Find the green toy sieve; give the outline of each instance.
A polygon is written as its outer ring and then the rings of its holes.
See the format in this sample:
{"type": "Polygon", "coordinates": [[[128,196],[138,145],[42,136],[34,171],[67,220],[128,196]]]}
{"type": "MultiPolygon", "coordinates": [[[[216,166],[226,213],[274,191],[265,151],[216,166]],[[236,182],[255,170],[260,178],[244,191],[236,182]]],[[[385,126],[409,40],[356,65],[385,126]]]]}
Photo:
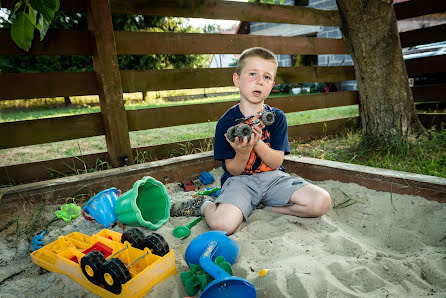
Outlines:
{"type": "Polygon", "coordinates": [[[146,176],[140,180],[136,181],[131,189],[120,196],[116,202],[115,213],[119,221],[124,224],[131,226],[141,226],[150,228],[152,230],[157,230],[169,220],[170,214],[170,199],[163,184],[152,177],[146,176]]]}

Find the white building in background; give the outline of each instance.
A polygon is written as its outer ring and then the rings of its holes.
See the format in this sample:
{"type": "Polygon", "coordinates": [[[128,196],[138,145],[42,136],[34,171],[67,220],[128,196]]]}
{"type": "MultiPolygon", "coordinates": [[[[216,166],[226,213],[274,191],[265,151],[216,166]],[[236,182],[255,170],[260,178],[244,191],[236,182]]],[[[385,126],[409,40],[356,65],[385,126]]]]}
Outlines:
{"type": "MultiPolygon", "coordinates": [[[[210,68],[219,68],[234,67],[236,64],[240,55],[241,54],[215,54],[211,57],[211,61],[209,67],[210,68]]],[[[232,34],[236,33],[235,29],[234,31],[223,31],[219,33],[221,34],[232,34]]]]}
{"type": "Polygon", "coordinates": [[[240,54],[235,54],[237,55],[231,54],[214,54],[211,59],[210,63],[209,68],[221,68],[232,67],[236,64],[240,54]]]}

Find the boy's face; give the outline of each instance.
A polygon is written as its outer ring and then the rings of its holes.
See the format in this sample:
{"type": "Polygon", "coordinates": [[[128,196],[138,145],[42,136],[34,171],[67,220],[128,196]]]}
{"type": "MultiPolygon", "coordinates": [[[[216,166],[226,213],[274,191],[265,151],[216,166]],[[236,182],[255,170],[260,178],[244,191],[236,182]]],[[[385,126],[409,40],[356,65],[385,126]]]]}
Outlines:
{"type": "Polygon", "coordinates": [[[269,95],[274,85],[274,80],[278,66],[273,61],[267,60],[255,56],[253,57],[248,57],[245,62],[240,74],[234,73],[233,76],[234,85],[239,88],[240,92],[241,101],[246,101],[252,104],[257,104],[262,103],[269,95]]]}

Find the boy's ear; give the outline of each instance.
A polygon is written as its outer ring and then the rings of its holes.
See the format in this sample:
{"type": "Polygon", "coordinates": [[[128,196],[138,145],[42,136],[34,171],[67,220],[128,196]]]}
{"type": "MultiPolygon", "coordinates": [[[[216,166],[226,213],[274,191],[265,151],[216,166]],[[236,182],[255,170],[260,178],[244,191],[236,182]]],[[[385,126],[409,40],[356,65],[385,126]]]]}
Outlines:
{"type": "Polygon", "coordinates": [[[240,78],[238,74],[237,73],[233,73],[233,82],[235,86],[235,87],[239,87],[239,82],[240,78]]]}

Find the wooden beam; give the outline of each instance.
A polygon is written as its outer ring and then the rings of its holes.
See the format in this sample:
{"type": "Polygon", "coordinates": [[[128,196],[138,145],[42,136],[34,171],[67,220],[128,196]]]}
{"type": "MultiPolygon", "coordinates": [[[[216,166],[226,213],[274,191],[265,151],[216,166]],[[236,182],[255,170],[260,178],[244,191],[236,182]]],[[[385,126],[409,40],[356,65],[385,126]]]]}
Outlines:
{"type": "Polygon", "coordinates": [[[407,1],[394,4],[394,9],[396,16],[397,20],[407,19],[410,18],[427,15],[435,13],[440,13],[446,11],[446,1],[430,0],[410,0],[412,1],[407,1]]]}
{"type": "Polygon", "coordinates": [[[446,84],[441,84],[437,85],[423,85],[412,87],[412,94],[415,102],[438,101],[446,101],[446,84]]]}
{"type": "Polygon", "coordinates": [[[446,32],[446,23],[441,25],[433,26],[410,31],[402,32],[400,34],[401,47],[409,47],[413,46],[426,44],[443,41],[445,40],[446,32]]]}
{"type": "MultiPolygon", "coordinates": [[[[0,100],[22,99],[67,96],[95,95],[99,93],[95,72],[63,72],[61,73],[22,73],[16,74],[0,73],[0,100]]],[[[233,86],[232,75],[234,68],[222,68],[218,69],[193,69],[132,71],[120,70],[122,89],[126,92],[151,91],[196,88],[218,87],[233,86]]],[[[355,80],[354,70],[352,66],[337,66],[333,67],[291,67],[279,68],[276,80],[276,84],[285,83],[335,82],[336,81],[355,80]]]]}
{"type": "MultiPolygon", "coordinates": [[[[295,24],[329,26],[339,26],[339,18],[337,10],[320,10],[312,8],[282,5],[275,5],[255,3],[245,3],[217,0],[165,0],[161,1],[155,0],[131,0],[127,1],[115,0],[111,0],[110,4],[113,13],[124,14],[165,16],[234,20],[258,22],[286,23],[295,24]]],[[[65,0],[60,2],[60,10],[67,11],[82,12],[87,10],[87,1],[71,0],[65,0]]],[[[12,7],[12,0],[1,0],[2,7],[8,8],[12,7]]]]}
{"type": "MultiPolygon", "coordinates": [[[[110,160],[107,152],[97,153],[51,160],[13,165],[0,167],[0,185],[13,185],[33,182],[75,175],[88,172],[104,170],[110,168],[110,160]]],[[[133,148],[133,154],[140,164],[142,159],[146,162],[157,160],[170,158],[176,156],[184,155],[188,153],[196,153],[203,149],[212,150],[205,144],[212,144],[213,138],[205,138],[186,141],[133,148]],[[185,147],[191,152],[184,152],[185,147]]]]}
{"type": "Polygon", "coordinates": [[[335,10],[320,10],[312,8],[283,5],[276,5],[256,3],[247,3],[217,0],[165,0],[161,1],[155,0],[135,0],[129,1],[111,0],[112,11],[115,13],[181,17],[235,20],[259,22],[283,23],[309,25],[332,26],[339,26],[339,13],[335,10]]]}
{"type": "MultiPolygon", "coordinates": [[[[129,123],[129,128],[131,131],[173,126],[213,121],[217,121],[229,108],[238,103],[238,101],[225,102],[185,105],[147,109],[131,110],[127,111],[127,116],[129,123]]],[[[278,97],[266,100],[266,103],[281,109],[286,113],[325,108],[349,105],[354,105],[359,103],[358,92],[354,91],[337,92],[297,96],[278,97]]]]}
{"type": "Polygon", "coordinates": [[[67,96],[93,95],[98,93],[96,78],[94,72],[55,72],[53,73],[0,73],[0,100],[37,98],[67,96]]]}
{"type": "Polygon", "coordinates": [[[130,164],[133,161],[124,102],[115,41],[112,20],[110,5],[108,0],[89,0],[87,12],[88,28],[92,33],[95,43],[95,51],[93,57],[93,63],[97,79],[101,111],[104,123],[106,143],[111,162],[114,167],[122,166],[130,164]]]}
{"type": "Polygon", "coordinates": [[[0,29],[0,44],[2,45],[0,48],[0,55],[92,55],[93,51],[90,44],[92,44],[90,35],[88,31],[62,30],[49,30],[43,41],[38,38],[34,38],[30,51],[26,52],[17,47],[12,40],[9,29],[0,29]]]}
{"type": "MultiPolygon", "coordinates": [[[[122,85],[124,92],[152,91],[197,88],[218,87],[233,86],[232,78],[235,68],[223,68],[205,69],[179,69],[149,70],[145,71],[121,70],[122,85]]],[[[353,66],[335,66],[333,67],[282,67],[278,69],[276,80],[276,84],[287,83],[333,82],[338,81],[355,80],[355,75],[353,66]]]]}
{"type": "Polygon", "coordinates": [[[235,54],[240,53],[247,48],[258,46],[267,48],[277,54],[301,54],[306,55],[329,54],[346,54],[347,50],[344,41],[340,39],[297,37],[267,36],[251,35],[223,34],[174,33],[142,32],[136,32],[116,31],[115,34],[118,54],[129,55],[162,54],[235,54]]]}
{"type": "Polygon", "coordinates": [[[276,107],[280,109],[286,113],[296,112],[319,109],[336,107],[343,106],[355,105],[359,104],[359,93],[356,91],[340,91],[336,92],[313,94],[296,96],[276,97],[268,99],[264,102],[270,105],[276,107]]]}
{"type": "Polygon", "coordinates": [[[11,148],[29,145],[46,143],[80,138],[100,135],[104,135],[104,128],[100,113],[89,114],[41,119],[0,123],[0,135],[5,137],[0,138],[0,149],[11,148]]]}
{"type": "MultiPolygon", "coordinates": [[[[172,33],[115,31],[117,54],[128,55],[167,54],[235,54],[240,53],[247,48],[257,46],[262,46],[271,50],[277,54],[302,54],[306,55],[329,54],[346,54],[347,52],[344,41],[339,39],[297,37],[266,36],[250,35],[182,33],[172,33]]],[[[88,31],[61,30],[50,30],[43,41],[34,40],[29,52],[22,51],[13,43],[8,29],[0,29],[0,44],[4,45],[0,49],[0,55],[93,55],[92,42],[91,37],[88,31]]]]}
{"type": "Polygon", "coordinates": [[[353,183],[361,185],[367,188],[390,193],[390,198],[392,193],[406,194],[414,196],[419,196],[442,203],[446,203],[446,184],[443,178],[391,170],[340,162],[291,155],[287,155],[284,161],[284,165],[288,172],[297,174],[306,179],[315,181],[334,180],[344,183],[353,183]]]}
{"type": "Polygon", "coordinates": [[[446,68],[446,55],[442,55],[438,56],[426,57],[422,58],[405,60],[406,69],[409,77],[416,75],[428,73],[433,73],[444,72],[446,68]]]}
{"type": "MultiPolygon", "coordinates": [[[[85,169],[95,169],[100,170],[102,165],[106,170],[107,166],[100,163],[109,161],[107,152],[92,154],[38,162],[6,166],[0,168],[0,185],[6,185],[32,182],[73,175],[78,171],[80,173],[85,172],[85,169]]],[[[139,154],[146,158],[151,157],[148,161],[165,159],[190,153],[196,153],[205,150],[212,150],[213,137],[207,138],[142,147],[133,148],[133,154],[137,159],[139,154]],[[186,147],[188,152],[183,151],[186,147]]],[[[289,126],[289,138],[295,140],[301,140],[324,136],[340,132],[346,128],[354,128],[357,122],[357,117],[352,117],[293,126],[289,126]]]]}
{"type": "MultiPolygon", "coordinates": [[[[10,135],[10,138],[0,138],[0,149],[39,144],[101,135],[105,134],[104,125],[100,113],[89,114],[33,120],[0,123],[0,135],[10,135]]],[[[218,120],[227,109],[239,102],[237,101],[185,105],[156,108],[133,110],[126,111],[129,131],[131,131],[205,122],[218,120]]],[[[267,99],[266,103],[270,104],[281,109],[285,112],[295,112],[316,109],[359,104],[357,91],[341,91],[336,92],[295,96],[290,96],[267,99]]]]}

